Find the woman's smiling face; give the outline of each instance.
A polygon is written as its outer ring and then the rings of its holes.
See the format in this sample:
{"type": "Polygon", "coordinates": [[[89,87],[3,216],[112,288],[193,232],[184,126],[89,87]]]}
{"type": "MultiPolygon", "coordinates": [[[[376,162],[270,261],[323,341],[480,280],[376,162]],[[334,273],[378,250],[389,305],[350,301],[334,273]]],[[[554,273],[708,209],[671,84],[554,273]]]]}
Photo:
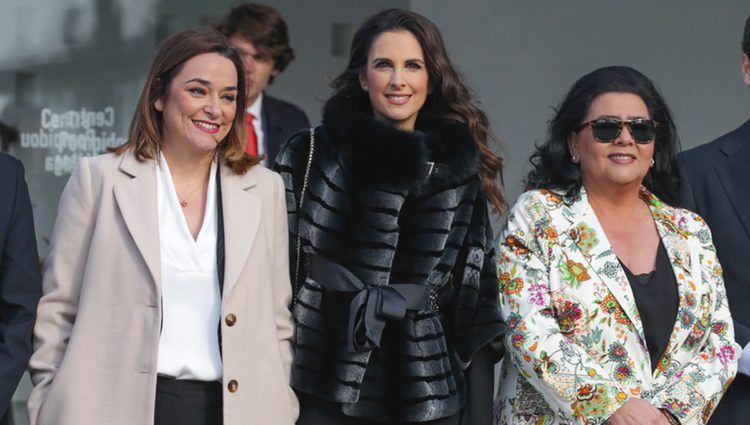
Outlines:
{"type": "MultiPolygon", "coordinates": [[[[568,142],[571,155],[578,159],[584,184],[587,188],[630,185],[640,185],[651,167],[655,142],[644,144],[635,143],[626,125],[615,140],[608,143],[597,141],[593,135],[591,126],[585,126],[579,131],[570,135],[568,142]]],[[[640,96],[631,93],[609,92],[598,96],[592,100],[584,122],[601,118],[611,118],[621,120],[650,119],[648,108],[640,96]]]]}
{"type": "Polygon", "coordinates": [[[164,96],[155,101],[154,106],[157,110],[162,112],[162,144],[175,148],[193,150],[199,152],[212,151],[227,135],[231,128],[236,112],[236,101],[238,82],[237,70],[231,60],[217,53],[204,53],[187,60],[180,70],[173,78],[164,96]]]}
{"type": "Polygon", "coordinates": [[[360,84],[368,93],[375,118],[404,130],[413,130],[419,112],[425,102],[429,89],[429,78],[421,46],[415,36],[407,30],[382,32],[373,42],[368,54],[366,70],[360,77],[360,84]]]}

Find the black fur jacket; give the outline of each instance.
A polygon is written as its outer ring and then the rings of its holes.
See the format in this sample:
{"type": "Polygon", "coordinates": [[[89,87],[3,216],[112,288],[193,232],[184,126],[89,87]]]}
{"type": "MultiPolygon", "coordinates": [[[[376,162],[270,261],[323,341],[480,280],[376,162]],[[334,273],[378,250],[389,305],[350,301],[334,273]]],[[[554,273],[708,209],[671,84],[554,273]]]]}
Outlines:
{"type": "Polygon", "coordinates": [[[302,208],[298,210],[310,145],[309,130],[296,134],[280,153],[275,167],[285,181],[289,214],[292,278],[296,273],[298,231],[301,239],[301,258],[294,313],[296,329],[292,385],[297,391],[340,404],[345,415],[389,422],[423,422],[457,414],[465,402],[466,391],[463,371],[478,349],[500,338],[503,327],[497,307],[498,291],[495,259],[486,201],[478,174],[478,151],[463,123],[420,116],[414,132],[402,131],[374,120],[368,105],[360,105],[341,95],[325,103],[322,126],[315,129],[314,152],[302,208]],[[366,315],[381,316],[387,296],[377,292],[396,283],[418,285],[425,290],[426,303],[407,311],[405,316],[380,320],[382,330],[373,339],[366,315]],[[315,272],[315,258],[323,258],[347,269],[361,283],[358,290],[343,291],[327,280],[335,280],[330,272],[315,272]],[[352,313],[352,300],[357,297],[371,308],[352,313]],[[353,350],[352,341],[360,342],[353,350]]]}

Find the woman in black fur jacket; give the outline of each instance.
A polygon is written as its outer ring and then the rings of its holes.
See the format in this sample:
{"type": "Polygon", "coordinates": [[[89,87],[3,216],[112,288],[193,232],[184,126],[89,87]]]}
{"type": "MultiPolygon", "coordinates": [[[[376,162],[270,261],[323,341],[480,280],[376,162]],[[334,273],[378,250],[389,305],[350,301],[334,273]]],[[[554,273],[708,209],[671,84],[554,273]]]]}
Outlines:
{"type": "Polygon", "coordinates": [[[497,309],[497,277],[487,203],[504,213],[504,198],[497,184],[503,163],[487,146],[492,137],[486,115],[475,106],[471,95],[448,58],[440,33],[432,22],[413,12],[391,9],[370,17],[354,36],[348,68],[332,84],[335,92],[324,108],[322,127],[296,134],[279,155],[276,166],[286,184],[292,271],[295,286],[296,351],[291,380],[302,402],[299,424],[360,424],[385,423],[473,424],[491,423],[493,363],[499,357],[492,344],[499,341],[504,328],[497,309]]]}

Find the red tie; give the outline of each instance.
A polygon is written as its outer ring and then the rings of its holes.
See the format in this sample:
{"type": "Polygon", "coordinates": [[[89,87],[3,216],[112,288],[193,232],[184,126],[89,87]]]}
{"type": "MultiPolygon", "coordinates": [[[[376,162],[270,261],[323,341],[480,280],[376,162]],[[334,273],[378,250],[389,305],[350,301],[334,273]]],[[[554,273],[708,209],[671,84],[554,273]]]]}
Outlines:
{"type": "Polygon", "coordinates": [[[252,156],[257,156],[258,153],[257,148],[257,137],[253,123],[253,115],[247,111],[247,115],[248,137],[247,144],[245,149],[248,154],[252,156]]]}

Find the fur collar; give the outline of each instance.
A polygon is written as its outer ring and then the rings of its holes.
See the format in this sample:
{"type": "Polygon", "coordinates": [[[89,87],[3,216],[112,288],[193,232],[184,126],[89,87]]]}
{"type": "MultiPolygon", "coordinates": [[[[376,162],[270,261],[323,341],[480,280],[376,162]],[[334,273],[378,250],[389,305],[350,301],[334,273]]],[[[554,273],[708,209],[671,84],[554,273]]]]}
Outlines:
{"type": "Polygon", "coordinates": [[[372,115],[369,100],[358,100],[349,96],[339,95],[331,98],[326,104],[323,111],[323,129],[331,145],[340,151],[348,176],[363,183],[374,184],[406,184],[413,187],[429,178],[433,182],[457,183],[477,174],[479,155],[477,147],[471,138],[465,124],[450,119],[438,119],[420,114],[413,132],[404,131],[376,120],[372,115]]]}

